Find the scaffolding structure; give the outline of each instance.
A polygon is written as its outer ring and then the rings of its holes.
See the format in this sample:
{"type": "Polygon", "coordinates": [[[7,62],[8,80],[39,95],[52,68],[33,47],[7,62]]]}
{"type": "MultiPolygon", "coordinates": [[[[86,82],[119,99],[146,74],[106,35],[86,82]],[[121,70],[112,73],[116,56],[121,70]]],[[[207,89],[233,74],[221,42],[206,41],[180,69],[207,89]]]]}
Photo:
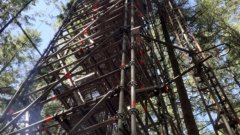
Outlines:
{"type": "Polygon", "coordinates": [[[179,7],[183,2],[175,0],[75,0],[72,4],[59,30],[27,78],[21,85],[7,106],[1,119],[2,126],[0,130],[0,134],[12,135],[17,134],[23,135],[28,134],[50,134],[110,135],[114,134],[123,135],[150,135],[154,134],[161,135],[170,135],[199,134],[200,129],[194,121],[193,112],[186,88],[182,87],[181,82],[185,83],[184,79],[192,78],[197,89],[197,96],[201,99],[210,123],[206,123],[206,127],[211,125],[216,135],[222,133],[232,135],[240,135],[240,121],[225,92],[208,61],[212,57],[206,55],[190,30],[184,16],[179,7]],[[46,117],[42,118],[42,111],[48,104],[57,103],[61,104],[57,111],[46,117]]]}

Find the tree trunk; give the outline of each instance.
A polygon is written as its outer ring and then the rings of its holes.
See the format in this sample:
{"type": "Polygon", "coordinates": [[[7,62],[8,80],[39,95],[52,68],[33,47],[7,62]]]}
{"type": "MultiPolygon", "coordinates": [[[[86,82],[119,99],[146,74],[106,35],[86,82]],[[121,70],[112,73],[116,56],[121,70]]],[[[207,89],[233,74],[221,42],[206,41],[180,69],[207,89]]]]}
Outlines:
{"type": "MultiPolygon", "coordinates": [[[[194,118],[192,109],[191,104],[188,98],[187,92],[185,87],[184,84],[182,77],[178,77],[175,81],[180,101],[181,107],[183,114],[184,121],[189,135],[199,135],[199,132],[194,118]]],[[[167,46],[168,53],[171,65],[172,65],[173,73],[175,77],[181,74],[178,62],[175,55],[173,46],[169,35],[164,17],[160,16],[161,24],[162,24],[162,28],[165,40],[166,41],[168,45],[167,46]]]]}

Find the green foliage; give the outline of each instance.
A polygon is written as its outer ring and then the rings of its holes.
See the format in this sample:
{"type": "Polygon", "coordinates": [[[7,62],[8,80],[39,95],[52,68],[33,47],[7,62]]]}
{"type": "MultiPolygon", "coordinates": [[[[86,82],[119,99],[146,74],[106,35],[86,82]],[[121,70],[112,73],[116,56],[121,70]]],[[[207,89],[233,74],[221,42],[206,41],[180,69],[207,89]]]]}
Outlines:
{"type": "MultiPolygon", "coordinates": [[[[33,60],[33,51],[34,49],[29,41],[26,37],[26,36],[22,34],[18,36],[16,36],[9,34],[9,36],[5,38],[5,39],[0,45],[0,108],[5,108],[5,106],[15,92],[14,88],[10,88],[8,87],[13,86],[23,79],[26,73],[26,68],[22,67],[27,67],[28,63],[32,58],[33,60]]],[[[33,42],[38,43],[41,41],[39,37],[40,37],[40,33],[34,30],[26,29],[27,33],[32,37],[33,42]]]]}
{"type": "Polygon", "coordinates": [[[61,103],[59,102],[52,102],[50,103],[45,105],[42,112],[42,116],[45,117],[50,116],[58,112],[62,109],[61,107],[61,103]]]}
{"type": "MultiPolygon", "coordinates": [[[[31,44],[25,35],[21,33],[22,34],[16,34],[17,32],[16,30],[17,26],[13,25],[8,29],[6,29],[1,33],[0,40],[0,100],[1,104],[0,108],[3,108],[7,103],[10,99],[10,98],[15,92],[14,88],[8,88],[13,86],[25,76],[27,64],[34,56],[32,52],[33,52],[33,48],[31,44]]],[[[4,27],[5,24],[22,8],[24,7],[29,0],[8,0],[10,1],[2,0],[4,1],[0,1],[0,28],[4,27]]],[[[25,29],[25,30],[31,37],[34,43],[38,44],[41,40],[40,39],[40,33],[39,33],[35,30],[29,29],[25,29]]]]}
{"type": "Polygon", "coordinates": [[[0,1],[0,10],[1,8],[0,13],[0,28],[2,28],[12,17],[14,15],[30,0],[2,0],[4,1],[0,1]]]}
{"type": "MultiPolygon", "coordinates": [[[[240,19],[240,0],[225,1],[227,0],[195,0],[197,5],[195,9],[187,12],[192,12],[186,14],[197,14],[190,18],[192,23],[192,28],[194,31],[199,42],[203,49],[207,49],[219,45],[221,45],[210,50],[206,52],[208,55],[212,55],[214,57],[209,61],[216,72],[216,75],[219,79],[220,83],[222,84],[225,91],[231,101],[236,109],[239,105],[239,91],[240,85],[237,85],[237,81],[240,80],[239,72],[240,64],[239,66],[240,61],[239,57],[240,49],[240,23],[239,25],[240,19]]],[[[205,134],[209,134],[210,130],[204,129],[205,134]]],[[[202,113],[204,109],[202,110],[200,105],[199,109],[202,113]]]]}
{"type": "MultiPolygon", "coordinates": [[[[33,48],[31,44],[28,40],[25,35],[21,34],[23,35],[15,36],[11,35],[6,38],[4,42],[4,43],[1,44],[0,49],[0,75],[1,73],[0,80],[0,87],[9,86],[19,74],[17,73],[21,73],[19,68],[18,70],[18,68],[21,64],[25,63],[31,59],[32,59],[31,56],[28,55],[28,53],[32,53],[34,49],[33,48]]],[[[41,41],[39,37],[40,37],[40,33],[39,33],[34,30],[26,29],[27,33],[29,33],[29,36],[30,34],[33,41],[33,42],[38,43],[41,41]]]]}
{"type": "MultiPolygon", "coordinates": [[[[205,48],[209,47],[211,45],[223,44],[227,45],[230,49],[229,55],[226,57],[236,57],[237,54],[240,50],[239,51],[240,28],[240,24],[238,23],[240,20],[240,12],[239,14],[240,1],[236,0],[231,1],[217,0],[213,1],[209,0],[197,0],[198,5],[196,9],[197,11],[201,11],[202,14],[193,19],[195,20],[195,27],[199,41],[205,48]]],[[[224,46],[222,46],[217,49],[213,50],[217,52],[221,52],[224,46]]]]}

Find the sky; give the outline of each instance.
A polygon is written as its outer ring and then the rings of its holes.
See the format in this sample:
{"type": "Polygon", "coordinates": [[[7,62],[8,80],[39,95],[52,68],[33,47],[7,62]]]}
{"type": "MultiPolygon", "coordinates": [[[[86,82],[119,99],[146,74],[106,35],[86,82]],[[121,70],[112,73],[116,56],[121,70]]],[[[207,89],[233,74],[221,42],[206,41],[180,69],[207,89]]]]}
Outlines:
{"type": "Polygon", "coordinates": [[[57,15],[58,15],[63,12],[55,5],[61,6],[61,4],[65,4],[64,5],[69,1],[67,0],[54,0],[59,2],[46,2],[49,0],[38,0],[35,4],[30,6],[29,10],[23,12],[23,15],[26,15],[33,16],[33,20],[29,20],[32,25],[25,25],[25,27],[23,23],[23,27],[27,28],[26,27],[35,29],[41,33],[41,37],[42,41],[38,46],[39,50],[42,52],[43,52],[58,29],[58,27],[56,24],[57,19],[57,15]]]}
{"type": "MultiPolygon", "coordinates": [[[[20,22],[23,28],[24,29],[28,28],[36,30],[41,33],[40,34],[41,42],[37,44],[37,48],[39,49],[42,54],[46,48],[58,29],[57,20],[57,14],[58,16],[62,12],[60,7],[63,5],[67,5],[65,4],[70,0],[36,0],[36,2],[29,5],[28,9],[23,11],[21,14],[21,16],[17,18],[17,21],[20,22]],[[28,19],[29,23],[26,23],[25,19],[23,18],[27,16],[31,17],[28,19]]],[[[22,69],[20,75],[24,77],[19,77],[16,82],[12,84],[12,87],[18,89],[19,83],[20,83],[24,80],[26,76],[33,68],[33,67],[37,61],[40,57],[40,56],[35,49],[33,52],[35,54],[30,54],[31,56],[35,58],[29,62],[26,62],[26,64],[18,65],[14,65],[15,68],[19,68],[22,69]]],[[[9,25],[6,30],[10,31],[14,35],[22,35],[23,33],[19,27],[18,27],[14,22],[9,25]]]]}

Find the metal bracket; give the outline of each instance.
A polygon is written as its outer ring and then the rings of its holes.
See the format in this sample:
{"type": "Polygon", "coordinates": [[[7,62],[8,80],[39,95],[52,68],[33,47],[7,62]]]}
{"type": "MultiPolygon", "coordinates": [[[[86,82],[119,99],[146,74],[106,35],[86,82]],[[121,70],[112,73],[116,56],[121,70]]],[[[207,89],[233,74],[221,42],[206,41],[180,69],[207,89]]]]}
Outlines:
{"type": "Polygon", "coordinates": [[[139,111],[135,108],[130,108],[129,110],[129,114],[135,114],[135,115],[139,114],[139,111]]]}

